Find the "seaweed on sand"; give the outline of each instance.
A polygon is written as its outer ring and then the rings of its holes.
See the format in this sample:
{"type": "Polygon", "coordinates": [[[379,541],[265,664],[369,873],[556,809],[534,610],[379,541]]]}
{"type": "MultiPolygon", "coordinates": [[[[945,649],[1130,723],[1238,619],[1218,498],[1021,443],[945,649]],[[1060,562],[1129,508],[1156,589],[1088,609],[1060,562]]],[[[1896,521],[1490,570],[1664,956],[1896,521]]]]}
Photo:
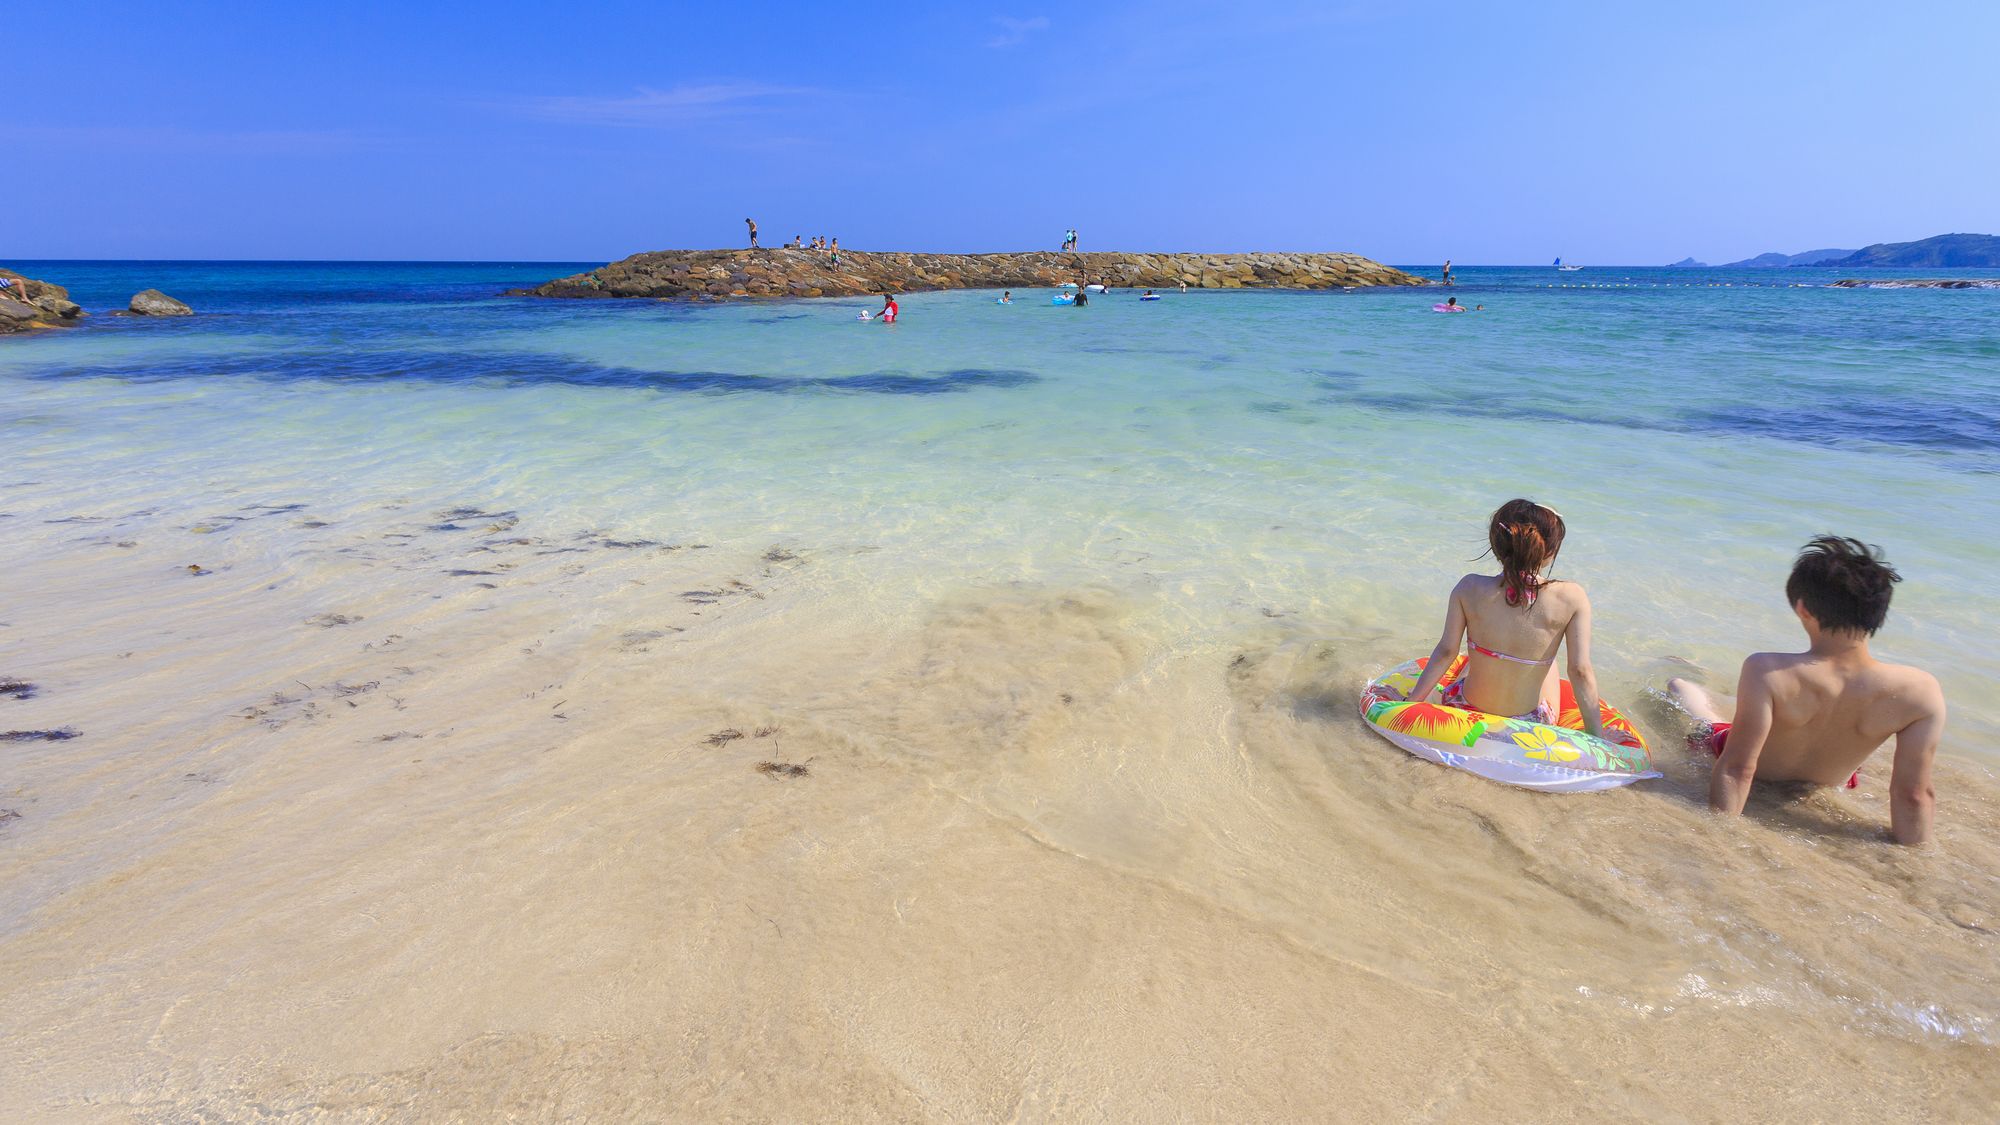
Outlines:
{"type": "Polygon", "coordinates": [[[27,681],[6,677],[0,677],[0,696],[23,700],[33,698],[37,692],[37,685],[27,681]]]}
{"type": "Polygon", "coordinates": [[[79,732],[69,727],[47,730],[19,730],[0,732],[0,742],[57,741],[66,741],[79,737],[79,732]]]}
{"type": "Polygon", "coordinates": [[[755,767],[757,772],[774,777],[794,778],[808,776],[810,772],[808,765],[800,763],[784,763],[766,760],[759,762],[755,767]]]}

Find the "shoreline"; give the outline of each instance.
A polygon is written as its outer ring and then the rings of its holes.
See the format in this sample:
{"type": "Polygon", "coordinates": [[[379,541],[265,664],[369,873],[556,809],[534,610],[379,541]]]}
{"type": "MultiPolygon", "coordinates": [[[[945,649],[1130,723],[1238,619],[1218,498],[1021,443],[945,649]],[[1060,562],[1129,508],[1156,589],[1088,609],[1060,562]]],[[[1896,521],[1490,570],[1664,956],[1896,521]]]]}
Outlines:
{"type": "Polygon", "coordinates": [[[1105,282],[1116,288],[1244,288],[1317,289],[1430,285],[1429,280],[1350,253],[1148,254],[1113,252],[1033,252],[1014,254],[930,254],[899,252],[844,251],[837,255],[810,249],[761,248],[730,250],[669,250],[640,253],[591,271],[508,292],[504,295],[564,298],[741,299],[873,296],[887,292],[1055,288],[1066,282],[1105,282]]]}

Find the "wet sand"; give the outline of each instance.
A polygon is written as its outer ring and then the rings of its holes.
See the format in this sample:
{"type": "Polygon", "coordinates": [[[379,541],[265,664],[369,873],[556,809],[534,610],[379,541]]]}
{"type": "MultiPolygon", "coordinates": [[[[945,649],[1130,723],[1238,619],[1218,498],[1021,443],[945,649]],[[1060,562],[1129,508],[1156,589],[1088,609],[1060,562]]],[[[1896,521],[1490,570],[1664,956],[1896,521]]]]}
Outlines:
{"type": "Polygon", "coordinates": [[[1089,582],[1011,580],[910,588],[904,561],[868,542],[646,535],[462,494],[355,495],[207,488],[208,515],[87,506],[10,512],[0,542],[62,542],[15,568],[0,631],[0,730],[76,734],[0,743],[0,1119],[23,1120],[650,1118],[716,1120],[1974,1120],[2000,1105],[2000,787],[1984,764],[1949,754],[1940,762],[1937,845],[1917,852],[1886,845],[1886,761],[1872,763],[1858,792],[1759,793],[1740,822],[1705,813],[1705,768],[1630,674],[1610,685],[1653,743],[1664,781],[1568,799],[1515,791],[1412,759],[1369,735],[1352,712],[1358,687],[1410,644],[1307,603],[1259,605],[1221,635],[1193,629],[1141,565],[1089,582]]]}

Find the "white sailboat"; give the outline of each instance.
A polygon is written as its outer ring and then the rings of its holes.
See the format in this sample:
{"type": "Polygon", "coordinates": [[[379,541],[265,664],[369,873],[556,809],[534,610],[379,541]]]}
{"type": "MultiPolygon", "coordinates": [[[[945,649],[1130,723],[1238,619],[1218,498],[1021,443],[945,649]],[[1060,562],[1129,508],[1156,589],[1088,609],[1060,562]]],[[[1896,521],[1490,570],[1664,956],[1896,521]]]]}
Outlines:
{"type": "Polygon", "coordinates": [[[1557,270],[1563,272],[1574,272],[1581,271],[1584,267],[1576,265],[1567,265],[1563,264],[1562,259],[1559,257],[1554,260],[1554,265],[1557,270]]]}

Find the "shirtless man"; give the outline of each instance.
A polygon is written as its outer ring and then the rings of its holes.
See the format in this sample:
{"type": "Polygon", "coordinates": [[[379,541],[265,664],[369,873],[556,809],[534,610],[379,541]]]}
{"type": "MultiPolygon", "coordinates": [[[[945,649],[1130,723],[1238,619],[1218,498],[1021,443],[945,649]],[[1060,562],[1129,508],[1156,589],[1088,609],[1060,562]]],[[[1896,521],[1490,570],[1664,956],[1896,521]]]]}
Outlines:
{"type": "Polygon", "coordinates": [[[1924,670],[1876,661],[1867,642],[1884,622],[1898,575],[1876,549],[1853,539],[1827,536],[1815,539],[1801,551],[1785,589],[1811,643],[1804,653],[1756,653],[1744,660],[1733,710],[1687,680],[1674,679],[1667,685],[1689,713],[1708,726],[1707,747],[1719,756],[1711,776],[1710,806],[1720,813],[1740,815],[1754,780],[1806,782],[1821,785],[1858,784],[1857,768],[1892,735],[1896,744],[1890,783],[1892,837],[1900,844],[1918,845],[1930,838],[1934,800],[1931,769],[1947,712],[1939,683],[1924,670]]]}
{"type": "Polygon", "coordinates": [[[758,248],[758,227],[754,220],[747,218],[745,220],[748,230],[750,248],[758,248]]]}

